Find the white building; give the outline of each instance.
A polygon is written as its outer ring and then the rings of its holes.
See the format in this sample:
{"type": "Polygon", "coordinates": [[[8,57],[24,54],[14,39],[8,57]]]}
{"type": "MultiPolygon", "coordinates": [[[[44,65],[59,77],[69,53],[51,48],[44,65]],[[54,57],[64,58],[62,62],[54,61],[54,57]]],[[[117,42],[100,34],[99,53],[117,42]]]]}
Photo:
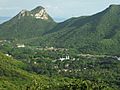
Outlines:
{"type": "Polygon", "coordinates": [[[61,58],[58,60],[62,61],[66,60],[66,58],[61,58]]]}
{"type": "Polygon", "coordinates": [[[66,56],[66,60],[70,59],[70,57],[68,56],[66,56]]]}
{"type": "Polygon", "coordinates": [[[37,64],[37,62],[34,62],[34,64],[37,64]]]}
{"type": "Polygon", "coordinates": [[[20,48],[24,48],[26,46],[23,44],[17,44],[17,47],[20,48]]]}
{"type": "Polygon", "coordinates": [[[116,58],[120,61],[120,57],[116,58]]]}
{"type": "Polygon", "coordinates": [[[64,57],[66,58],[63,57],[58,60],[64,61],[65,60],[69,60],[71,58],[68,56],[64,57]]]}
{"type": "Polygon", "coordinates": [[[12,56],[8,54],[4,54],[8,57],[12,57],[12,56]]]}

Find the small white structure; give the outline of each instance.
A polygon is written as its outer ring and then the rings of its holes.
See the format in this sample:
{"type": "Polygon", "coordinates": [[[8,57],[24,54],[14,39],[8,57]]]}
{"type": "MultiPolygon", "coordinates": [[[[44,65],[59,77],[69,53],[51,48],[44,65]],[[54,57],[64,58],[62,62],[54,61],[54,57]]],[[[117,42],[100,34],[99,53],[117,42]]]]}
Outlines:
{"type": "Polygon", "coordinates": [[[120,61],[120,57],[116,58],[120,61]]]}
{"type": "Polygon", "coordinates": [[[64,59],[63,57],[58,60],[64,61],[65,60],[69,60],[71,58],[68,56],[67,55],[64,59]]]}
{"type": "Polygon", "coordinates": [[[7,40],[0,40],[0,43],[5,42],[7,42],[7,40]]]}
{"type": "Polygon", "coordinates": [[[34,64],[37,64],[37,62],[34,62],[34,64]]]}
{"type": "Polygon", "coordinates": [[[52,62],[56,62],[58,60],[52,60],[52,62]]]}
{"type": "Polygon", "coordinates": [[[63,61],[67,58],[61,58],[58,60],[63,61]]]}
{"type": "Polygon", "coordinates": [[[69,64],[66,64],[65,67],[69,67],[69,64]]]}
{"type": "Polygon", "coordinates": [[[66,60],[70,59],[70,57],[68,56],[66,56],[66,60]]]}
{"type": "Polygon", "coordinates": [[[69,70],[67,69],[63,69],[64,72],[67,72],[69,70]]]}
{"type": "Polygon", "coordinates": [[[24,48],[26,46],[23,44],[17,44],[17,47],[20,48],[24,48]]]}
{"type": "Polygon", "coordinates": [[[75,61],[75,58],[71,59],[74,61],[75,61]]]}
{"type": "Polygon", "coordinates": [[[81,59],[77,58],[78,61],[81,59]]]}
{"type": "Polygon", "coordinates": [[[12,56],[8,54],[4,54],[8,57],[12,57],[12,56]]]}
{"type": "Polygon", "coordinates": [[[54,66],[55,69],[59,67],[58,66],[54,66]]]}

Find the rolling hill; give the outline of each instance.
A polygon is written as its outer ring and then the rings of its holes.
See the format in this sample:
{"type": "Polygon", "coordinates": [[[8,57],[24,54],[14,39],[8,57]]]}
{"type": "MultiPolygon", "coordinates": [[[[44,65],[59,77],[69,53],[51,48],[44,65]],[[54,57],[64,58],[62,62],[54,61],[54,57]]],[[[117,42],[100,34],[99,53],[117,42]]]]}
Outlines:
{"type": "Polygon", "coordinates": [[[120,25],[120,18],[119,20],[120,14],[120,5],[110,5],[108,8],[103,11],[96,14],[95,15],[78,17],[74,18],[71,18],[63,22],[59,23],[55,23],[53,19],[46,13],[44,8],[40,6],[41,7],[34,8],[36,9],[30,11],[24,10],[22,10],[19,14],[9,21],[5,23],[0,25],[0,38],[3,39],[8,39],[17,40],[18,42],[21,41],[26,44],[30,45],[34,45],[39,46],[37,45],[44,47],[46,46],[51,47],[55,47],[72,48],[82,53],[103,54],[110,54],[119,55],[120,53],[120,46],[119,48],[120,42],[120,28],[119,23],[120,25]]]}
{"type": "MultiPolygon", "coordinates": [[[[42,40],[38,38],[39,43],[42,44],[46,42],[46,45],[58,47],[73,48],[79,51],[79,52],[86,53],[90,53],[112,54],[120,54],[120,47],[119,49],[120,42],[120,38],[119,40],[120,34],[120,28],[119,23],[120,25],[120,18],[119,20],[120,14],[120,6],[118,5],[110,5],[108,8],[103,11],[91,16],[85,16],[76,18],[72,18],[64,22],[58,24],[52,29],[47,32],[46,33],[43,37],[43,41],[40,41],[42,40]]],[[[36,40],[33,40],[34,44],[36,40]]]]}
{"type": "Polygon", "coordinates": [[[15,40],[16,39],[23,39],[35,37],[42,35],[43,33],[54,27],[56,23],[54,21],[47,13],[45,9],[43,7],[39,6],[40,7],[37,7],[34,9],[30,11],[26,10],[23,10],[17,15],[7,22],[4,23],[0,25],[0,38],[3,39],[11,40],[11,39],[15,40]]]}
{"type": "Polygon", "coordinates": [[[57,23],[49,16],[44,8],[40,6],[30,11],[26,10],[23,10],[18,14],[10,20],[0,25],[0,90],[59,90],[118,90],[120,87],[120,69],[119,71],[120,64],[119,59],[120,49],[119,44],[120,46],[120,18],[119,20],[120,14],[120,5],[110,5],[107,9],[94,15],[71,18],[61,23],[57,23]],[[64,58],[67,54],[67,58],[70,53],[71,53],[70,59],[65,60],[64,58]],[[104,54],[112,54],[108,57],[104,54]],[[58,60],[62,57],[64,60],[58,60]],[[18,47],[19,45],[23,45],[22,47],[18,47]],[[98,54],[96,58],[94,54],[98,54]],[[103,57],[99,57],[101,53],[103,57]],[[75,50],[77,53],[72,52],[75,50]],[[73,51],[69,50],[73,49],[73,51]],[[116,55],[113,57],[111,56],[116,55]]]}
{"type": "Polygon", "coordinates": [[[77,90],[77,89],[81,90],[86,89],[84,90],[89,89],[93,90],[95,89],[104,90],[102,89],[116,90],[114,89],[113,89],[107,85],[108,84],[101,82],[103,83],[98,83],[93,81],[78,79],[73,79],[65,77],[49,77],[41,75],[38,75],[38,74],[26,71],[27,64],[24,63],[20,61],[16,60],[11,57],[9,57],[1,53],[0,54],[0,89],[3,90],[9,90],[7,89],[12,90],[67,90],[65,89],[70,90],[70,89],[73,90],[77,90]]]}

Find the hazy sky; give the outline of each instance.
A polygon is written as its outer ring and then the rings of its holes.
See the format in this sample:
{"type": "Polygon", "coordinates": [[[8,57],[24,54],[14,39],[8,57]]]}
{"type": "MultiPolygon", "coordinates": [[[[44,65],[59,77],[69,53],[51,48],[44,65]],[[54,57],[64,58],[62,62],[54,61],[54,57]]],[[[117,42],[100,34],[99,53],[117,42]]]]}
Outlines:
{"type": "Polygon", "coordinates": [[[99,12],[103,10],[111,4],[120,4],[120,0],[0,0],[0,16],[10,16],[10,17],[15,15],[20,11],[23,9],[27,9],[30,10],[38,6],[42,6],[45,7],[49,14],[54,18],[69,18],[74,16],[78,16],[89,15],[99,12]]]}

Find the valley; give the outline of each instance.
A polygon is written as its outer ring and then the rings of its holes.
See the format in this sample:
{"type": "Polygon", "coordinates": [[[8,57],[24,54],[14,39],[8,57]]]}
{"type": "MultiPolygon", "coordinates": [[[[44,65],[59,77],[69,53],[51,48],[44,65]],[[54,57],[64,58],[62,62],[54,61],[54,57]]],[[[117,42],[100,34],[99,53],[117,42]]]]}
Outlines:
{"type": "Polygon", "coordinates": [[[120,37],[120,18],[119,20],[120,14],[120,5],[111,5],[101,12],[90,16],[74,17],[60,23],[55,22],[52,18],[47,12],[43,6],[39,6],[34,9],[30,10],[24,10],[20,11],[17,15],[8,21],[0,25],[0,90],[59,90],[119,90],[120,88],[120,37]]]}
{"type": "MultiPolygon", "coordinates": [[[[111,88],[111,90],[115,90],[115,88],[120,88],[119,86],[119,82],[118,80],[119,76],[116,77],[116,75],[119,75],[120,62],[117,56],[101,55],[82,54],[79,54],[73,50],[68,49],[64,48],[60,48],[48,47],[41,48],[40,46],[28,46],[24,44],[12,43],[10,41],[6,40],[1,40],[0,47],[0,51],[5,54],[4,57],[9,58],[14,58],[15,60],[16,61],[24,64],[24,66],[22,66],[22,68],[25,72],[33,74],[47,76],[43,78],[52,78],[56,77],[56,81],[58,78],[62,78],[66,80],[64,77],[68,77],[67,82],[65,80],[65,82],[61,88],[66,88],[68,87],[64,87],[65,83],[68,85],[71,84],[73,84],[69,81],[74,82],[74,77],[80,83],[78,84],[76,83],[75,85],[80,85],[81,81],[79,81],[81,79],[84,81],[89,80],[94,83],[98,83],[98,85],[100,85],[100,83],[105,85],[104,88],[111,88]],[[112,79],[111,81],[111,76],[113,80],[114,78],[114,83],[112,79]]],[[[32,83],[39,81],[38,79],[31,79],[34,81],[28,81],[26,82],[31,82],[32,86],[28,88],[34,88],[38,87],[39,83],[34,86],[32,83]]],[[[47,82],[49,83],[47,86],[51,85],[52,83],[51,84],[48,80],[47,82]]],[[[57,85],[57,88],[59,88],[59,85],[57,85]]],[[[27,88],[27,86],[22,87],[25,88],[27,88]]],[[[100,87],[98,86],[97,86],[98,89],[100,87]]],[[[38,77],[40,76],[36,76],[34,77],[38,77]]],[[[43,81],[44,85],[46,85],[43,81]]],[[[53,84],[52,89],[54,86],[53,84]]],[[[69,87],[73,88],[72,86],[69,87]]],[[[3,73],[5,72],[0,72],[3,73]]],[[[37,89],[32,89],[35,90],[37,89]]]]}

